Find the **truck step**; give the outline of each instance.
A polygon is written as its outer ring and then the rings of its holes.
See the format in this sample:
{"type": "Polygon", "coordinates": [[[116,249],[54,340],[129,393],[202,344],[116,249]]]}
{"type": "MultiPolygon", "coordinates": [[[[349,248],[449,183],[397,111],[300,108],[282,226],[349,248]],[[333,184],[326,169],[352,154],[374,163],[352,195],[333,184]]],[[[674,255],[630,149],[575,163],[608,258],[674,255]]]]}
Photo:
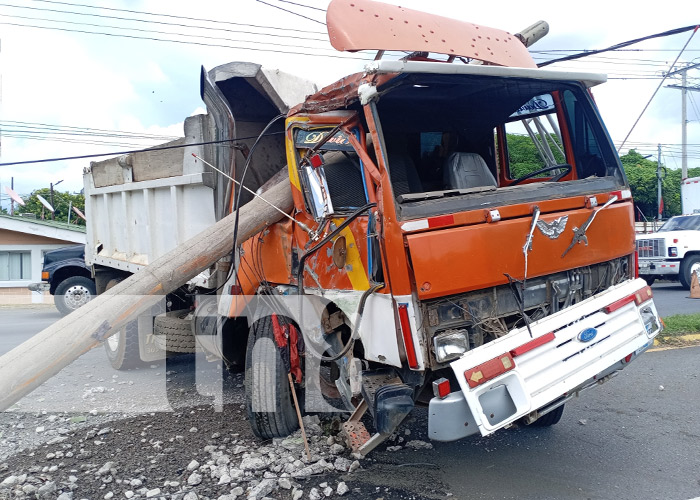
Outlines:
{"type": "Polygon", "coordinates": [[[348,446],[354,453],[358,453],[362,446],[369,441],[371,437],[364,424],[358,421],[346,421],[342,426],[346,438],[346,442],[348,446]]]}
{"type": "Polygon", "coordinates": [[[375,416],[375,397],[378,390],[390,384],[402,384],[401,380],[392,369],[378,369],[380,370],[362,371],[362,383],[361,392],[364,399],[367,403],[369,409],[373,416],[375,416]]]}

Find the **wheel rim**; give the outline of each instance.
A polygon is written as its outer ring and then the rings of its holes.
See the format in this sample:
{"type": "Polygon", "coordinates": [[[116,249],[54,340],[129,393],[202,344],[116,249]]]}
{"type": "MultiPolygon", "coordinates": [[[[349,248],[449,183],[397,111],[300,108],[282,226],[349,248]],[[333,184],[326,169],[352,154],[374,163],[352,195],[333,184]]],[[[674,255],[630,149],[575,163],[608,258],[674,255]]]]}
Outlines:
{"type": "Polygon", "coordinates": [[[111,351],[117,351],[119,344],[119,340],[120,332],[118,332],[107,338],[106,342],[108,347],[111,351]]]}
{"type": "MultiPolygon", "coordinates": [[[[693,263],[690,268],[689,278],[689,282],[692,282],[692,278],[694,274],[700,274],[700,261],[696,261],[698,262],[693,263]]],[[[700,280],[700,276],[698,276],[699,278],[700,280]]]]}
{"type": "Polygon", "coordinates": [[[64,295],[64,299],[67,306],[72,309],[76,309],[83,305],[91,300],[91,292],[85,286],[79,285],[74,285],[67,289],[64,295]]]}

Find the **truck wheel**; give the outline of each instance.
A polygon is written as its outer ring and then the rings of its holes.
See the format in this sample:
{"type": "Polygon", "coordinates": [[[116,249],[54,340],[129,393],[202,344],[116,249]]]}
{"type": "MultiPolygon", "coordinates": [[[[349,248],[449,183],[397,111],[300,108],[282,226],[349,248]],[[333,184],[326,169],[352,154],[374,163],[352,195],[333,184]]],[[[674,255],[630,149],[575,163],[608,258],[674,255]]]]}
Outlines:
{"type": "Polygon", "coordinates": [[[192,330],[192,321],[184,318],[189,312],[189,310],[181,310],[155,316],[154,321],[154,342],[160,348],[171,353],[194,353],[196,350],[196,344],[195,337],[192,330]]]}
{"type": "MultiPolygon", "coordinates": [[[[272,316],[265,316],[254,323],[250,330],[246,353],[245,374],[246,405],[248,418],[255,435],[263,439],[269,439],[288,436],[299,427],[290,389],[287,372],[274,339],[272,316]]],[[[279,316],[280,323],[285,319],[279,316]]]]}
{"type": "Polygon", "coordinates": [[[135,320],[126,325],[117,333],[108,338],[104,343],[106,353],[112,367],[117,370],[128,370],[139,366],[142,362],[140,358],[138,334],[138,322],[135,320]]]}
{"type": "Polygon", "coordinates": [[[96,289],[95,284],[91,279],[81,276],[73,276],[62,281],[56,288],[54,295],[54,301],[57,308],[61,314],[65,316],[91,300],[96,294],[96,289]]]}
{"type": "Polygon", "coordinates": [[[562,405],[551,411],[530,424],[529,425],[533,427],[547,427],[552,426],[556,424],[560,421],[563,414],[565,404],[562,405]]]}
{"type": "MultiPolygon", "coordinates": [[[[104,341],[104,345],[107,356],[110,363],[113,368],[121,371],[131,369],[140,366],[142,363],[139,350],[138,327],[138,319],[130,322],[119,331],[104,341]]],[[[111,279],[105,287],[105,291],[110,289],[121,281],[121,279],[111,279]]]]}
{"type": "Polygon", "coordinates": [[[644,279],[650,287],[655,282],[656,278],[655,276],[645,275],[640,275],[640,278],[644,279]]]}
{"type": "Polygon", "coordinates": [[[691,286],[692,280],[692,274],[697,273],[700,268],[700,255],[692,255],[685,258],[682,263],[679,276],[680,282],[684,289],[689,290],[691,286]]]}

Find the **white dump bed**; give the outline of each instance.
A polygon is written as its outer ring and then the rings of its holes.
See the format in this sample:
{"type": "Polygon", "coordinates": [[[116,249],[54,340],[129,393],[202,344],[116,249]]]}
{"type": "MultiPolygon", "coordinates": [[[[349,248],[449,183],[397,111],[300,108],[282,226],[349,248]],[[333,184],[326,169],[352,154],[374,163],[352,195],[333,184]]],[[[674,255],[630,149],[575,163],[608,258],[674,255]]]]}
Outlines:
{"type": "Polygon", "coordinates": [[[700,213],[700,177],[695,177],[693,178],[687,178],[681,182],[681,194],[682,214],[689,214],[700,213]]]}
{"type": "MultiPolygon", "coordinates": [[[[214,173],[205,171],[202,162],[197,162],[191,153],[202,155],[201,146],[188,146],[129,155],[93,163],[84,173],[84,181],[87,217],[87,231],[86,262],[128,271],[133,273],[215,223],[214,173]]],[[[205,115],[187,118],[184,131],[188,137],[200,137],[205,115]]],[[[166,147],[185,145],[185,138],[162,146],[166,147]]]]}
{"type": "MultiPolygon", "coordinates": [[[[92,163],[84,172],[87,226],[86,264],[103,266],[133,273],[190,239],[229,213],[234,190],[228,177],[235,178],[254,191],[285,166],[284,120],[279,118],[265,136],[258,140],[259,135],[271,120],[316,91],[316,86],[302,79],[273,70],[267,70],[256,64],[236,62],[217,67],[207,73],[202,68],[201,95],[207,107],[207,114],[189,117],[185,121],[183,138],[146,151],[92,163]],[[241,179],[247,157],[256,144],[246,177],[241,179]],[[195,158],[193,153],[228,174],[222,175],[195,158]]],[[[243,191],[242,203],[248,202],[251,195],[243,191]]]]}

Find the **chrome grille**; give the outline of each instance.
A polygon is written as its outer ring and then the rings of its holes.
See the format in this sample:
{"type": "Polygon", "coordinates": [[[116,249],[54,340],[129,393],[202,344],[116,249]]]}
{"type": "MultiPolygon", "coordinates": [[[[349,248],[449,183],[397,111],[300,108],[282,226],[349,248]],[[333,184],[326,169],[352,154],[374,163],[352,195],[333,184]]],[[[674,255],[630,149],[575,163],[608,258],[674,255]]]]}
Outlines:
{"type": "Polygon", "coordinates": [[[665,239],[661,238],[656,238],[654,239],[640,239],[636,241],[638,256],[639,258],[660,257],[666,257],[665,239]]]}

